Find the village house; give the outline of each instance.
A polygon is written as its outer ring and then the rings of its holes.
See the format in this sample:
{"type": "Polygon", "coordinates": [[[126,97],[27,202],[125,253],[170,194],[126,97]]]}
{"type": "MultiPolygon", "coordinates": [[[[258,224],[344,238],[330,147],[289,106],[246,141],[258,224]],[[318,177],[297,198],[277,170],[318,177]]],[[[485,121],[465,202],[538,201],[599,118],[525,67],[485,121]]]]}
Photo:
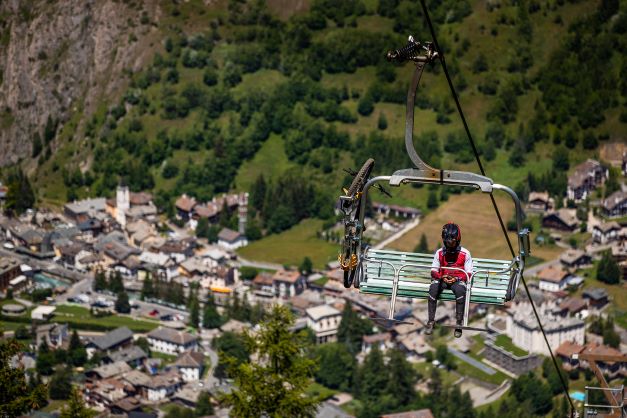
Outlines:
{"type": "Polygon", "coordinates": [[[168,354],[176,354],[191,350],[194,351],[197,349],[198,341],[198,337],[183,331],[177,331],[171,328],[159,327],[146,335],[152,351],[168,354]]]}
{"type": "Polygon", "coordinates": [[[305,278],[297,271],[278,270],[272,277],[273,280],[274,292],[276,296],[285,299],[295,296],[302,293],[305,287],[305,278]]]}
{"type": "Polygon", "coordinates": [[[127,363],[130,367],[136,368],[142,365],[144,361],[149,357],[139,346],[132,345],[117,351],[111,352],[104,357],[105,363],[113,363],[123,361],[127,363]]]}
{"type": "Polygon", "coordinates": [[[591,256],[585,253],[584,251],[575,249],[569,249],[560,255],[560,261],[562,265],[566,268],[575,270],[578,269],[591,266],[592,264],[592,260],[591,256]]]}
{"type": "Polygon", "coordinates": [[[486,361],[496,365],[513,375],[518,376],[529,372],[542,364],[542,358],[531,352],[521,353],[513,352],[496,343],[496,340],[492,338],[486,338],[484,341],[485,347],[482,354],[486,361]]]}
{"type": "Polygon", "coordinates": [[[5,292],[9,286],[11,281],[21,275],[22,273],[20,266],[20,262],[16,259],[5,257],[0,257],[0,291],[5,292]]]}
{"type": "Polygon", "coordinates": [[[52,349],[60,348],[68,345],[69,341],[69,333],[67,324],[62,324],[53,323],[49,324],[38,325],[35,330],[35,343],[38,348],[44,340],[48,346],[52,349]]]}
{"type": "Polygon", "coordinates": [[[186,259],[194,255],[194,250],[196,246],[196,242],[195,238],[185,238],[187,239],[175,240],[169,240],[165,242],[157,248],[157,253],[162,254],[174,259],[179,263],[183,262],[186,259]]]}
{"type": "Polygon", "coordinates": [[[228,250],[234,250],[241,247],[248,245],[247,238],[242,234],[236,231],[234,231],[228,228],[223,228],[218,234],[218,245],[228,250]]]}
{"type": "Polygon", "coordinates": [[[554,205],[553,199],[549,195],[547,191],[543,192],[530,192],[528,197],[527,210],[531,212],[542,213],[553,209],[554,205]]]}
{"type": "Polygon", "coordinates": [[[306,310],[307,320],[308,327],[312,329],[316,336],[316,342],[319,344],[336,341],[338,328],[339,328],[341,317],[341,313],[336,309],[328,305],[320,305],[306,310]]]}
{"type": "Polygon", "coordinates": [[[141,264],[138,274],[138,279],[144,280],[148,273],[161,279],[169,282],[180,274],[178,261],[166,254],[156,253],[147,251],[143,251],[138,257],[141,264]]]}
{"type": "Polygon", "coordinates": [[[550,292],[555,292],[563,290],[567,285],[570,274],[568,271],[564,270],[559,266],[554,266],[552,265],[543,269],[538,272],[537,277],[539,281],[538,289],[550,292]]]}
{"type": "Polygon", "coordinates": [[[575,167],[574,172],[568,177],[567,192],[567,198],[576,202],[579,202],[586,199],[594,189],[600,185],[602,185],[608,177],[608,169],[604,167],[596,160],[589,159],[575,167]]]}
{"type": "Polygon", "coordinates": [[[617,222],[614,221],[610,222],[606,222],[599,224],[595,225],[593,228],[592,234],[594,242],[604,245],[608,244],[612,242],[620,240],[621,236],[622,228],[617,222]]]}
{"type": "Polygon", "coordinates": [[[175,207],[177,211],[177,217],[182,220],[186,222],[190,220],[193,214],[193,210],[197,204],[195,197],[188,197],[185,193],[177,199],[175,203],[175,207]]]}
{"type": "Polygon", "coordinates": [[[373,202],[372,205],[374,211],[385,216],[393,216],[399,218],[412,219],[421,216],[422,212],[418,209],[410,207],[386,204],[379,202],[373,202]]]}
{"type": "Polygon", "coordinates": [[[419,410],[415,410],[404,412],[387,414],[381,415],[381,418],[435,418],[430,409],[421,409],[419,410]]]}
{"type": "Polygon", "coordinates": [[[147,397],[150,402],[159,402],[173,395],[182,384],[182,379],[176,370],[171,369],[167,371],[153,376],[147,386],[147,397]]]}
{"type": "Polygon", "coordinates": [[[601,209],[602,213],[606,216],[612,218],[622,217],[627,215],[627,191],[620,190],[615,192],[608,197],[602,202],[601,209]]]}
{"type": "Polygon", "coordinates": [[[608,294],[606,290],[602,288],[586,288],[583,293],[583,298],[588,301],[588,306],[593,309],[599,310],[606,306],[609,303],[608,294]]]}
{"type": "Polygon", "coordinates": [[[90,404],[98,407],[110,409],[113,404],[127,397],[129,392],[134,392],[134,388],[131,386],[115,378],[103,378],[105,379],[85,383],[85,389],[86,401],[90,404]]]}
{"type": "Polygon", "coordinates": [[[90,218],[95,217],[97,213],[105,213],[106,209],[106,198],[95,198],[93,199],[86,199],[65,204],[64,207],[64,215],[76,223],[84,221],[90,218]]]}
{"type": "Polygon", "coordinates": [[[361,352],[367,355],[374,347],[377,347],[381,352],[385,352],[389,349],[393,348],[394,344],[392,338],[392,334],[389,332],[380,333],[371,335],[363,335],[362,340],[361,352]]]}
{"type": "MultiPolygon", "coordinates": [[[[565,341],[554,351],[562,363],[564,370],[569,371],[575,369],[591,369],[588,360],[579,360],[578,355],[583,354],[603,355],[622,356],[621,352],[611,347],[596,343],[580,344],[570,341],[565,341]]],[[[610,379],[627,375],[627,370],[624,363],[596,360],[597,366],[602,373],[610,379]]]]}
{"type": "Polygon", "coordinates": [[[571,232],[578,228],[579,222],[576,216],[576,210],[572,209],[563,208],[556,211],[548,213],[543,217],[542,222],[542,227],[549,228],[564,231],[571,232]]]}
{"type": "MultiPolygon", "coordinates": [[[[515,313],[512,319],[511,329],[512,333],[511,337],[514,344],[526,350],[531,353],[536,353],[544,355],[550,355],[547,348],[538,324],[530,311],[524,309],[515,313]]],[[[551,347],[556,347],[565,341],[574,341],[580,344],[584,344],[585,334],[585,324],[583,320],[573,317],[567,318],[555,317],[545,311],[544,322],[544,330],[551,347]]]]}
{"type": "Polygon", "coordinates": [[[254,298],[255,302],[259,303],[264,306],[269,306],[274,303],[275,297],[274,282],[272,274],[267,272],[259,272],[252,281],[253,293],[254,298]]]}
{"type": "Polygon", "coordinates": [[[103,335],[94,337],[85,345],[90,358],[96,351],[107,354],[111,354],[113,352],[130,346],[133,341],[133,333],[128,327],[119,327],[103,335]]]}
{"type": "Polygon", "coordinates": [[[427,352],[434,351],[433,347],[427,343],[425,334],[413,332],[396,338],[399,348],[407,354],[409,361],[418,361],[425,358],[427,352]]]}
{"type": "Polygon", "coordinates": [[[121,361],[117,362],[103,365],[87,371],[84,373],[89,381],[94,382],[98,380],[107,379],[118,376],[124,373],[130,372],[132,369],[126,362],[121,361]]]}
{"type": "Polygon", "coordinates": [[[564,317],[576,317],[580,319],[586,319],[589,314],[588,305],[586,301],[580,298],[574,297],[568,297],[559,305],[559,309],[555,312],[564,317]]]}
{"type": "Polygon", "coordinates": [[[200,352],[187,351],[180,354],[173,366],[177,368],[182,378],[185,382],[196,381],[200,380],[204,367],[204,354],[200,352]]]}
{"type": "Polygon", "coordinates": [[[145,373],[139,370],[133,370],[124,374],[120,377],[123,381],[127,382],[132,385],[135,389],[137,394],[146,400],[148,398],[147,387],[150,385],[151,377],[145,373]]]}
{"type": "Polygon", "coordinates": [[[109,409],[113,415],[125,415],[129,418],[140,418],[135,416],[135,412],[141,411],[142,407],[140,400],[133,396],[129,396],[112,404],[109,409]]]}

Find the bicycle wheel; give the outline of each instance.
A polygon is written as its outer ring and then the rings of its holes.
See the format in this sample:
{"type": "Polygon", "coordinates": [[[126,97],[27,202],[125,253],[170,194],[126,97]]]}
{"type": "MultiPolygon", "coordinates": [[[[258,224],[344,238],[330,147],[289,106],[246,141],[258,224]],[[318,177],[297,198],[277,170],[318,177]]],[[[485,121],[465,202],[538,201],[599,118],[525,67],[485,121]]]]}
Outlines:
{"type": "Polygon", "coordinates": [[[355,176],[348,190],[349,192],[349,196],[353,196],[357,193],[362,191],[364,186],[368,179],[373,168],[374,164],[374,159],[369,158],[363,165],[359,171],[355,176]]]}

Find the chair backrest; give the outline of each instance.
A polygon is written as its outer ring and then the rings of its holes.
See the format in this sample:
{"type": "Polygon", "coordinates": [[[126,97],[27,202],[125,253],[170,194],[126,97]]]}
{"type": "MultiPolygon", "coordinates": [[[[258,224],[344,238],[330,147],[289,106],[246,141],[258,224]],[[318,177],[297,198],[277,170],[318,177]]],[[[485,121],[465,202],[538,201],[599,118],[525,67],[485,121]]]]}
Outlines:
{"type": "MultiPolygon", "coordinates": [[[[431,282],[430,272],[433,254],[404,252],[388,250],[379,250],[369,249],[365,255],[364,264],[364,277],[360,285],[360,292],[379,294],[390,296],[395,273],[395,270],[399,272],[399,285],[398,296],[424,299],[428,297],[428,288],[431,282]]],[[[505,301],[509,283],[512,276],[511,261],[489,259],[473,258],[474,266],[471,291],[471,302],[502,305],[505,301]]],[[[446,300],[452,300],[453,296],[452,292],[444,290],[440,298],[446,300]]]]}

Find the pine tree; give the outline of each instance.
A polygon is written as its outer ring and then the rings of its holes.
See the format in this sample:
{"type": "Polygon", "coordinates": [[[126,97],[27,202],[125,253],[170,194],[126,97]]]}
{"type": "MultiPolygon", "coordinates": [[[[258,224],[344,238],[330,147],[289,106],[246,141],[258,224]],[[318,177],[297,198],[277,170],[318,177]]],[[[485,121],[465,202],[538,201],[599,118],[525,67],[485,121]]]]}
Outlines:
{"type": "Polygon", "coordinates": [[[47,397],[46,388],[40,384],[34,384],[30,389],[26,381],[24,369],[20,367],[13,367],[11,364],[11,359],[22,351],[22,345],[14,339],[0,341],[0,389],[0,416],[5,417],[15,417],[23,415],[33,409],[37,409],[44,405],[47,397]]]}
{"type": "Polygon", "coordinates": [[[394,399],[397,407],[405,406],[415,401],[417,396],[414,388],[417,378],[415,370],[412,366],[406,359],[405,355],[398,349],[389,350],[389,360],[387,364],[387,368],[389,373],[389,379],[385,391],[388,395],[394,399]]]}
{"type": "Polygon", "coordinates": [[[35,195],[27,175],[23,172],[21,168],[18,168],[8,175],[7,184],[8,190],[5,201],[5,209],[10,214],[20,215],[28,209],[33,208],[35,203],[35,195]]]}
{"type": "Polygon", "coordinates": [[[80,339],[76,330],[73,330],[72,335],[70,340],[68,353],[71,361],[74,366],[83,366],[87,360],[87,353],[85,348],[80,341],[80,339]]]}
{"type": "Polygon", "coordinates": [[[141,300],[145,300],[149,298],[153,298],[155,296],[154,292],[153,283],[150,272],[149,271],[146,275],[142,285],[141,296],[141,300]]]}
{"type": "Polygon", "coordinates": [[[71,379],[72,371],[68,368],[64,368],[57,371],[52,377],[49,384],[49,394],[51,399],[58,400],[62,400],[67,399],[70,397],[72,389],[71,379]]]}
{"type": "Polygon", "coordinates": [[[128,295],[125,291],[122,291],[118,293],[117,298],[115,304],[115,308],[116,312],[120,313],[124,313],[127,314],[131,312],[131,308],[128,295]]]}
{"type": "Polygon", "coordinates": [[[213,295],[211,294],[205,303],[203,314],[203,327],[208,329],[212,329],[220,327],[222,325],[223,321],[219,313],[218,313],[213,295]]]}
{"type": "Polygon", "coordinates": [[[299,271],[304,275],[310,275],[313,269],[313,264],[311,259],[307,256],[305,256],[299,268],[299,271]]]}
{"type": "Polygon", "coordinates": [[[423,253],[427,253],[429,252],[429,248],[426,235],[423,232],[421,235],[419,244],[415,247],[414,252],[423,253]]]}
{"type": "Polygon", "coordinates": [[[266,197],[267,185],[263,174],[260,174],[255,181],[252,187],[250,194],[250,203],[252,207],[261,212],[263,211],[264,201],[266,197]]]}
{"type": "Polygon", "coordinates": [[[231,414],[237,416],[315,417],[319,401],[305,396],[305,390],[309,385],[315,369],[315,363],[304,355],[305,345],[302,334],[293,334],[290,329],[295,319],[285,306],[274,306],[266,321],[262,325],[256,337],[247,336],[248,344],[259,359],[264,360],[253,363],[244,363],[232,368],[233,390],[230,394],[222,396],[221,400],[227,405],[232,407],[231,414]]]}
{"type": "Polygon", "coordinates": [[[371,401],[376,402],[384,392],[388,384],[388,371],[385,365],[382,353],[375,345],[372,350],[367,355],[362,366],[359,371],[359,399],[365,401],[371,401]]]}
{"type": "Polygon", "coordinates": [[[112,272],[109,277],[109,284],[108,286],[109,290],[115,294],[119,293],[123,291],[124,291],[124,287],[122,277],[120,272],[118,271],[113,272],[115,273],[112,272]]]}
{"type": "Polygon", "coordinates": [[[213,415],[214,411],[213,406],[211,403],[211,398],[208,392],[201,392],[197,400],[195,411],[195,415],[198,417],[213,415]]]}
{"type": "Polygon", "coordinates": [[[191,327],[197,328],[199,327],[200,319],[200,313],[199,302],[196,294],[195,293],[191,302],[189,323],[191,327]]]}
{"type": "Polygon", "coordinates": [[[379,130],[383,130],[387,129],[388,125],[387,119],[384,113],[382,111],[379,115],[378,124],[378,128],[379,130]]]}
{"type": "Polygon", "coordinates": [[[358,353],[361,349],[362,340],[364,335],[370,334],[372,331],[372,327],[368,320],[360,318],[358,314],[353,310],[350,301],[347,301],[344,307],[337,336],[339,342],[346,344],[350,352],[354,354],[358,353]]]}
{"type": "Polygon", "coordinates": [[[108,287],[108,285],[106,277],[104,271],[100,270],[98,270],[95,274],[95,276],[93,284],[93,290],[97,292],[104,290],[108,287]]]}
{"type": "Polygon", "coordinates": [[[72,387],[68,403],[62,408],[59,418],[91,418],[95,416],[96,412],[86,407],[85,403],[81,394],[77,387],[72,387]]]}

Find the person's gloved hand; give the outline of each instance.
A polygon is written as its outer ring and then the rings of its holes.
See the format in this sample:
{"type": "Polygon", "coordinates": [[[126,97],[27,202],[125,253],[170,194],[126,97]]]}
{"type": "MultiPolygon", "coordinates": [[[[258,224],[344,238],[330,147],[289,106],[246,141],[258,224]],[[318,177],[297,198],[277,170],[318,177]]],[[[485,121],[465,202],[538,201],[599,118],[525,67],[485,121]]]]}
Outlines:
{"type": "Polygon", "coordinates": [[[456,282],[457,280],[457,278],[453,276],[449,275],[443,275],[442,278],[443,281],[448,284],[452,284],[456,282]]]}

